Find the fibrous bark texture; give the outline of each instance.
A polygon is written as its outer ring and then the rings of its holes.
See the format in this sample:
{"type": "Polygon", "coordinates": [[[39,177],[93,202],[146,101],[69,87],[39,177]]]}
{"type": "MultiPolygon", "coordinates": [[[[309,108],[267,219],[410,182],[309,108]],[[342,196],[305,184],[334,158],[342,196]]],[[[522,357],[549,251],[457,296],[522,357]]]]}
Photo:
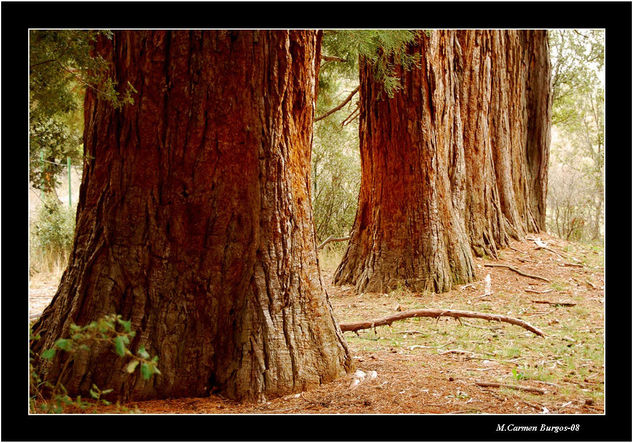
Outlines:
{"type": "Polygon", "coordinates": [[[547,190],[547,169],[551,112],[550,69],[546,31],[457,31],[462,52],[461,91],[461,113],[464,129],[463,134],[467,173],[465,221],[474,254],[496,256],[497,249],[507,246],[508,236],[520,239],[527,232],[538,232],[545,229],[545,198],[547,190]]]}
{"type": "Polygon", "coordinates": [[[358,208],[348,248],[334,276],[335,284],[354,284],[359,291],[387,291],[403,286],[415,291],[447,291],[456,283],[468,282],[475,276],[468,239],[462,219],[465,166],[461,132],[459,93],[454,62],[456,40],[453,32],[436,32],[430,39],[420,32],[415,44],[408,48],[411,54],[421,54],[421,66],[408,70],[400,69],[402,88],[388,99],[381,82],[374,79],[371,65],[362,61],[360,71],[360,145],[362,174],[358,208]]]}
{"type": "Polygon", "coordinates": [[[507,246],[509,237],[520,238],[527,232],[537,232],[545,228],[545,204],[551,109],[550,78],[546,31],[433,31],[429,39],[422,32],[408,51],[421,56],[420,66],[407,71],[400,69],[402,88],[388,99],[381,84],[373,79],[370,66],[363,64],[361,68],[360,146],[362,175],[358,209],[348,248],[334,277],[337,284],[353,284],[361,291],[386,291],[402,285],[413,290],[447,291],[456,283],[469,281],[474,278],[471,254],[497,256],[497,249],[507,246]]]}
{"type": "MultiPolygon", "coordinates": [[[[85,105],[85,151],[87,156],[78,210],[74,248],[56,296],[34,328],[43,338],[35,344],[35,351],[52,347],[57,338],[67,336],[71,322],[82,325],[112,312],[131,320],[137,334],[129,348],[145,347],[151,355],[158,355],[161,374],[148,381],[123,371],[126,361],[99,344],[76,358],[61,381],[71,393],[86,393],[92,384],[113,389],[119,399],[141,399],[206,395],[213,389],[235,399],[257,399],[306,389],[342,375],[350,366],[350,357],[322,285],[317,259],[310,201],[310,155],[316,79],[320,55],[320,33],[313,31],[134,31],[115,32],[112,39],[100,38],[95,51],[112,64],[113,74],[121,86],[130,82],[138,92],[134,104],[117,110],[88,90],[85,105]]],[[[38,368],[48,380],[57,380],[64,353],[50,363],[38,361],[38,368]]]]}

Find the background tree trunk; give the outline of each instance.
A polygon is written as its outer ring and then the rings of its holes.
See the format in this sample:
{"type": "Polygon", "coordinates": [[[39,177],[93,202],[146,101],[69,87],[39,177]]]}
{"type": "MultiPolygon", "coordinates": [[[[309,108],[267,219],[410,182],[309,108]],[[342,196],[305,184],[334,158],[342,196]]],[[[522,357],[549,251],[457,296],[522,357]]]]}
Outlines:
{"type": "Polygon", "coordinates": [[[387,291],[401,285],[417,290],[448,291],[454,283],[470,281],[474,276],[470,248],[477,255],[497,256],[498,249],[507,246],[509,237],[522,238],[526,232],[545,230],[545,204],[551,109],[550,76],[546,31],[433,31],[429,39],[422,32],[409,51],[420,54],[422,61],[420,68],[399,72],[403,87],[392,99],[387,98],[382,85],[372,78],[371,66],[361,65],[360,142],[362,177],[358,209],[348,248],[334,277],[336,284],[353,284],[361,291],[387,291]]]}
{"type": "Polygon", "coordinates": [[[520,239],[527,232],[538,232],[545,229],[545,199],[547,192],[547,168],[549,156],[551,105],[549,56],[546,31],[457,31],[463,57],[461,80],[461,98],[464,129],[464,148],[466,159],[467,202],[464,216],[473,251],[477,255],[488,255],[496,257],[498,249],[507,246],[508,236],[520,239]]]}
{"type": "Polygon", "coordinates": [[[486,255],[496,257],[498,249],[507,246],[508,240],[496,177],[491,130],[492,63],[491,59],[492,39],[489,31],[462,31],[457,33],[462,53],[460,76],[460,96],[466,171],[466,202],[464,214],[465,223],[473,253],[479,256],[486,255]]]}
{"type": "Polygon", "coordinates": [[[447,291],[456,283],[468,282],[475,276],[470,248],[459,208],[463,205],[464,179],[465,169],[456,73],[454,63],[454,32],[434,32],[429,40],[422,32],[408,51],[422,55],[421,66],[407,71],[400,69],[402,88],[391,98],[387,97],[382,83],[374,79],[371,66],[361,61],[360,74],[360,144],[362,177],[357,212],[348,248],[334,276],[335,284],[354,284],[359,291],[375,291],[386,292],[401,285],[415,291],[447,291]]]}
{"type": "MultiPolygon", "coordinates": [[[[115,356],[111,349],[98,346],[76,358],[62,381],[71,393],[86,394],[91,384],[114,389],[118,399],[141,399],[206,395],[214,387],[229,397],[241,400],[280,395],[305,389],[336,378],[350,368],[350,357],[324,290],[317,262],[310,198],[310,155],[316,79],[320,57],[320,33],[312,31],[115,32],[113,39],[100,38],[96,52],[112,63],[113,75],[120,85],[132,84],[138,91],[134,104],[117,111],[88,89],[85,105],[85,151],[87,156],[79,203],[73,252],[55,297],[33,329],[43,336],[34,346],[35,351],[51,347],[57,338],[67,336],[71,322],[83,325],[108,313],[120,313],[138,331],[130,347],[134,352],[140,345],[159,358],[160,375],[149,381],[123,371],[126,361],[115,356]]],[[[64,357],[63,352],[51,362],[36,362],[46,379],[56,380],[64,357]]]]}

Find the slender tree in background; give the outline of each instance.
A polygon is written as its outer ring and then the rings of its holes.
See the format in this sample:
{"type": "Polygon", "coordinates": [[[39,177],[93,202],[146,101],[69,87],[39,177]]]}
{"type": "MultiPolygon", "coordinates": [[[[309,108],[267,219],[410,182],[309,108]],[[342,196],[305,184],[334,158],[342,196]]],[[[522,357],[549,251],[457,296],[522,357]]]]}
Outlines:
{"type": "Polygon", "coordinates": [[[124,373],[125,361],[113,358],[109,348],[96,346],[80,355],[62,372],[65,363],[63,353],[50,362],[38,360],[36,366],[48,381],[60,380],[71,393],[86,393],[92,384],[114,388],[116,397],[140,399],[207,395],[213,388],[234,399],[253,399],[299,391],[336,378],[350,368],[350,358],[321,281],[316,254],[311,205],[310,152],[315,91],[320,55],[320,32],[310,31],[199,31],[115,32],[111,39],[101,35],[95,52],[113,67],[111,74],[120,85],[132,84],[138,92],[132,105],[116,108],[89,88],[86,95],[84,144],[86,155],[73,252],[55,298],[32,329],[43,338],[34,344],[34,351],[51,347],[58,338],[67,336],[71,322],[82,325],[112,312],[130,320],[137,333],[129,349],[144,346],[151,355],[158,355],[161,375],[150,381],[124,373]]]}
{"type": "Polygon", "coordinates": [[[372,79],[370,63],[361,69],[360,143],[362,176],[359,203],[348,249],[334,277],[337,284],[355,284],[358,290],[386,291],[402,285],[413,290],[448,291],[455,283],[466,282],[474,277],[471,253],[496,255],[497,248],[505,246],[509,236],[520,238],[527,232],[537,232],[545,227],[545,204],[551,104],[547,39],[545,31],[433,31],[430,38],[421,32],[409,50],[420,55],[422,62],[419,68],[401,72],[402,89],[389,99],[372,79]]]}
{"type": "Polygon", "coordinates": [[[604,157],[605,153],[604,130],[604,30],[589,30],[563,29],[548,31],[551,50],[552,68],[552,123],[558,136],[552,146],[553,166],[550,170],[550,190],[548,194],[548,229],[567,240],[601,241],[604,222],[604,157]]]}

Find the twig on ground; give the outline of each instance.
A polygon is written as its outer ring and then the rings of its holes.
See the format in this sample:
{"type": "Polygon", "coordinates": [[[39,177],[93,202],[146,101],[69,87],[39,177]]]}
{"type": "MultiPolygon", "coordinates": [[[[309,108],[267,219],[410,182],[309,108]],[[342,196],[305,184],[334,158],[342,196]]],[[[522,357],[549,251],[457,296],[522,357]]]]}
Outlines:
{"type": "Polygon", "coordinates": [[[503,403],[504,402],[508,400],[504,397],[501,397],[497,395],[492,391],[488,389],[484,389],[484,393],[485,392],[503,403]]]}
{"type": "Polygon", "coordinates": [[[339,325],[343,332],[350,331],[354,332],[363,329],[373,328],[377,326],[390,325],[395,321],[411,318],[430,317],[438,319],[442,316],[453,317],[478,318],[486,320],[504,322],[520,326],[540,336],[546,336],[543,332],[535,327],[524,321],[516,318],[495,314],[491,314],[468,311],[441,309],[420,309],[416,310],[405,311],[400,313],[374,320],[350,323],[343,323],[339,325]]]}
{"type": "Polygon", "coordinates": [[[535,393],[541,395],[546,393],[546,391],[538,388],[530,387],[515,385],[505,384],[493,382],[476,382],[475,385],[482,387],[505,388],[518,390],[535,393]]]}
{"type": "Polygon", "coordinates": [[[538,250],[542,249],[553,253],[559,257],[563,259],[568,259],[556,251],[550,248],[545,246],[541,246],[537,245],[536,249],[538,250]]]}
{"type": "Polygon", "coordinates": [[[541,291],[531,289],[527,288],[524,290],[527,292],[539,294],[543,294],[548,293],[553,291],[553,289],[548,289],[541,291]]]}
{"type": "Polygon", "coordinates": [[[549,382],[538,380],[534,380],[534,382],[543,384],[556,387],[557,387],[561,386],[555,383],[549,382]]]}
{"type": "Polygon", "coordinates": [[[584,268],[584,265],[579,263],[578,264],[572,263],[566,263],[568,262],[560,264],[560,266],[565,267],[575,267],[584,268]]]}
{"type": "Polygon", "coordinates": [[[537,316],[546,315],[556,311],[556,308],[553,309],[548,311],[537,311],[539,312],[524,314],[527,316],[537,316]]]}
{"type": "Polygon", "coordinates": [[[559,301],[539,300],[531,300],[532,303],[537,303],[555,305],[566,306],[575,306],[576,304],[577,303],[559,301]]]}
{"type": "Polygon", "coordinates": [[[585,280],[585,283],[589,285],[592,289],[598,289],[593,283],[588,280],[585,280]]]}
{"type": "Polygon", "coordinates": [[[529,402],[525,400],[521,399],[520,401],[525,404],[540,411],[543,411],[543,407],[539,405],[529,402]]]}
{"type": "Polygon", "coordinates": [[[543,281],[550,282],[550,280],[544,277],[539,276],[526,273],[520,270],[509,265],[503,264],[497,264],[487,263],[483,266],[490,267],[503,267],[509,269],[514,272],[526,277],[541,280],[543,281]]]}
{"type": "Polygon", "coordinates": [[[467,351],[468,350],[455,349],[452,349],[437,353],[440,355],[453,354],[466,354],[479,355],[483,355],[496,356],[496,354],[492,353],[467,351]]]}
{"type": "Polygon", "coordinates": [[[516,257],[517,259],[523,263],[536,263],[536,262],[532,260],[526,259],[520,257],[516,257]]]}

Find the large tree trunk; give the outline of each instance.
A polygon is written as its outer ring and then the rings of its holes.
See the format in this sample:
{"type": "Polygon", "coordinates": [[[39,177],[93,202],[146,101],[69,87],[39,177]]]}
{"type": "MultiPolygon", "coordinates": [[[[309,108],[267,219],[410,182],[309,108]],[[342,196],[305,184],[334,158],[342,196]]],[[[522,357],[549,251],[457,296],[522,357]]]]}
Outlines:
{"type": "Polygon", "coordinates": [[[456,283],[468,282],[475,276],[470,248],[461,216],[463,210],[464,158],[461,135],[460,112],[454,62],[454,32],[439,32],[427,38],[422,32],[408,51],[422,55],[421,67],[399,72],[403,87],[390,98],[386,96],[382,83],[373,78],[371,65],[363,62],[360,69],[360,146],[362,175],[358,208],[348,248],[334,276],[335,284],[354,284],[359,291],[386,291],[403,286],[415,291],[447,291],[456,283]]]}
{"type": "Polygon", "coordinates": [[[462,94],[462,114],[464,122],[464,148],[467,159],[467,188],[468,202],[465,216],[473,251],[478,255],[486,254],[496,256],[497,249],[506,246],[508,235],[520,240],[526,232],[536,232],[545,229],[545,218],[551,109],[550,74],[548,47],[546,31],[459,31],[458,36],[463,53],[462,94]]]}
{"type": "MultiPolygon", "coordinates": [[[[107,347],[97,346],[76,358],[62,382],[70,392],[86,394],[91,384],[114,389],[119,399],[140,399],[206,395],[213,388],[234,399],[254,399],[299,391],[334,379],[350,369],[350,357],[324,290],[317,262],[310,198],[310,157],[315,88],[320,54],[320,33],[312,31],[115,32],[113,39],[100,38],[96,52],[112,63],[114,76],[122,86],[129,81],[138,91],[135,104],[118,111],[88,89],[85,106],[85,148],[87,156],[78,210],[74,249],[57,294],[33,329],[43,337],[35,346],[35,351],[51,347],[57,338],[67,336],[71,322],[82,325],[109,313],[120,313],[138,331],[130,349],[142,346],[158,357],[162,374],[149,381],[123,371],[125,363],[107,347]]],[[[50,381],[57,379],[64,357],[63,353],[50,363],[38,361],[38,367],[50,381]]]]}
{"type": "Polygon", "coordinates": [[[545,228],[545,205],[551,105],[546,31],[434,31],[429,39],[420,33],[416,42],[408,51],[421,55],[421,67],[400,73],[403,89],[387,100],[380,83],[373,80],[370,66],[361,67],[360,143],[362,176],[359,205],[348,249],[334,277],[337,284],[353,284],[361,291],[386,291],[401,285],[417,290],[447,291],[454,283],[470,281],[474,276],[470,249],[477,255],[497,256],[498,249],[507,246],[509,237],[521,238],[527,232],[537,232],[545,228]]]}
{"type": "Polygon", "coordinates": [[[507,246],[508,240],[495,173],[495,157],[493,151],[491,120],[492,72],[492,48],[490,31],[462,31],[457,33],[463,55],[460,73],[460,98],[463,129],[463,142],[466,161],[466,203],[463,215],[473,253],[479,256],[486,255],[496,257],[498,249],[507,246]]]}

